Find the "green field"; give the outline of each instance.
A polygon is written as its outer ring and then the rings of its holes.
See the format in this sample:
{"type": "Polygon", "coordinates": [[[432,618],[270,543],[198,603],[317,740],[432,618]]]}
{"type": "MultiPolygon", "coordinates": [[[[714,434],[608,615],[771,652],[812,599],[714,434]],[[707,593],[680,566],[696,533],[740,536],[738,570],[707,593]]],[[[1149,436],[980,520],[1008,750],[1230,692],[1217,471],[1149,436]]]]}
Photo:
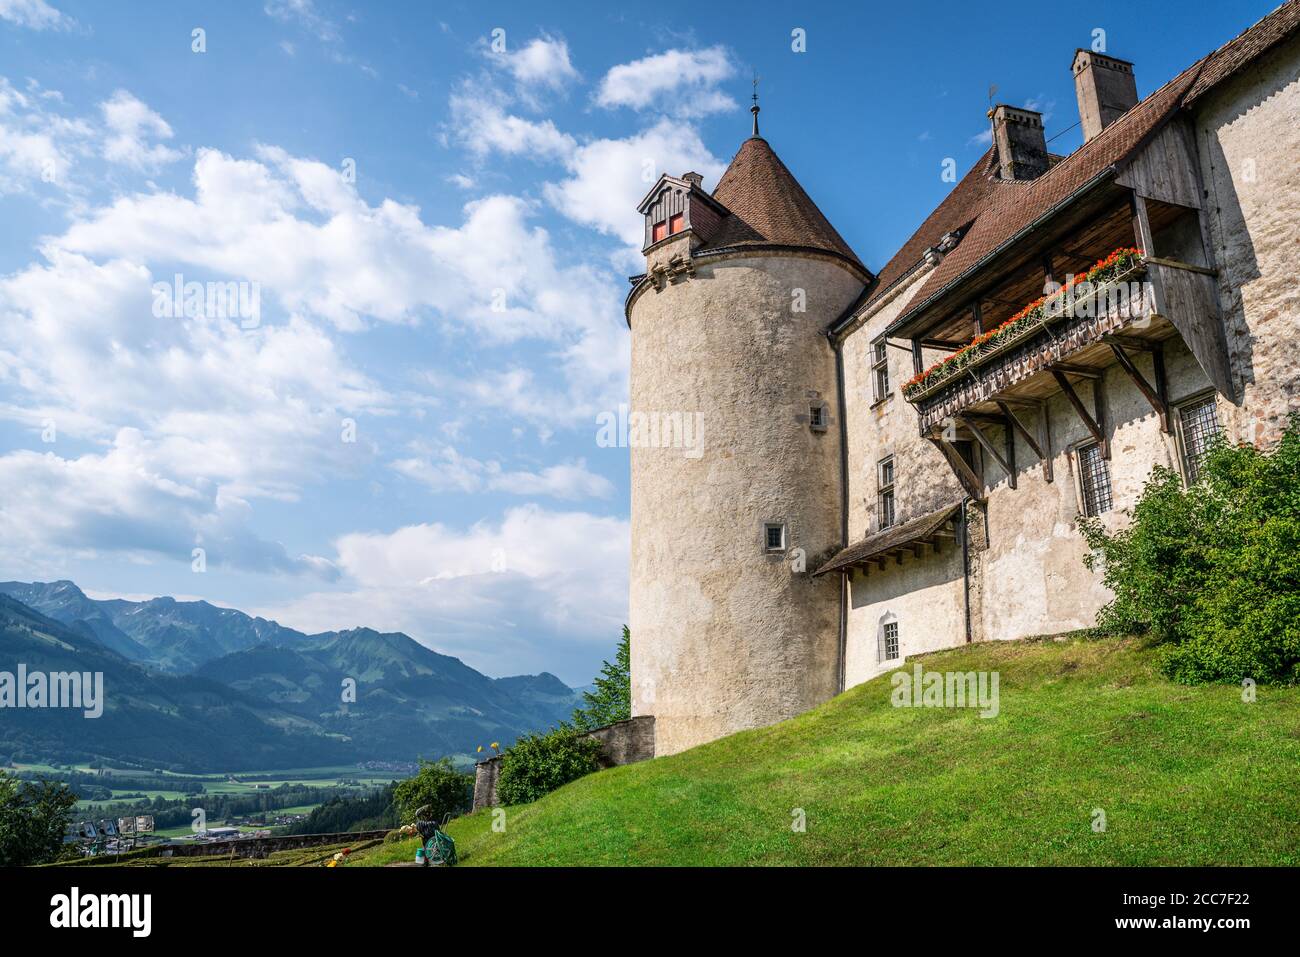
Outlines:
{"type": "MultiPolygon", "coordinates": [[[[1300,688],[1259,688],[1257,701],[1245,704],[1238,686],[1180,686],[1164,680],[1155,669],[1155,653],[1138,640],[1068,640],[981,644],[921,658],[926,671],[997,671],[1000,676],[1000,716],[985,720],[969,709],[891,707],[889,675],[859,686],[807,714],[766,729],[740,733],[681,754],[589,775],[530,805],[505,809],[505,833],[496,833],[486,811],[450,823],[464,865],[1300,865],[1300,688]],[[806,831],[792,829],[799,808],[806,817],[806,831]],[[1105,830],[1094,830],[1098,810],[1105,814],[1105,830]]],[[[411,861],[416,843],[409,841],[377,847],[350,860],[348,867],[411,861]]]]}

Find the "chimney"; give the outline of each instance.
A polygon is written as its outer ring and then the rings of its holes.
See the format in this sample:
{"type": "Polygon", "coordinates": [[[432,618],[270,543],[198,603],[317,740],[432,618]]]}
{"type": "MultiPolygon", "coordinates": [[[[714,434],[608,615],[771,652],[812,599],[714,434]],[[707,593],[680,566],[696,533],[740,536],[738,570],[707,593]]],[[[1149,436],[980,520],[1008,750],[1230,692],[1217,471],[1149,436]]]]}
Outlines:
{"type": "Polygon", "coordinates": [[[1084,141],[1091,140],[1113,121],[1137,104],[1138,99],[1132,63],[1080,48],[1075,55],[1072,66],[1084,141]]]}
{"type": "Polygon", "coordinates": [[[691,184],[697,188],[702,188],[703,176],[696,172],[687,172],[682,174],[681,179],[691,184]]]}
{"type": "Polygon", "coordinates": [[[993,140],[997,150],[1001,178],[1009,180],[1032,180],[1048,170],[1049,162],[1041,113],[999,104],[989,114],[993,127],[993,140]]]}

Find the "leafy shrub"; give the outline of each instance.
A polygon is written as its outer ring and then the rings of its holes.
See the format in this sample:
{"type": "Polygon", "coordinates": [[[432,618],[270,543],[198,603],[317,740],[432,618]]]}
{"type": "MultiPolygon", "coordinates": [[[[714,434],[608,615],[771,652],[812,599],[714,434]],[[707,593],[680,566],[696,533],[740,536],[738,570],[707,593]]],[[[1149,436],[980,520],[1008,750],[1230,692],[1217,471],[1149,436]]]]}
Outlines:
{"type": "Polygon", "coordinates": [[[1166,468],[1155,468],[1134,510],[1130,526],[1110,535],[1097,520],[1084,520],[1082,529],[1091,552],[1085,561],[1089,568],[1101,567],[1115,598],[1098,615],[1098,626],[1111,631],[1148,631],[1169,645],[1162,657],[1162,669],[1169,678],[1185,683],[1244,680],[1290,684],[1300,683],[1300,415],[1293,415],[1278,447],[1267,454],[1249,446],[1231,446],[1221,440],[1210,447],[1197,484],[1184,491],[1177,474],[1166,468]]]}
{"type": "Polygon", "coordinates": [[[416,809],[428,804],[432,811],[432,819],[440,822],[448,815],[454,816],[464,812],[471,805],[473,786],[473,775],[457,771],[447,757],[434,761],[421,761],[420,771],[414,776],[399,783],[394,790],[393,800],[404,823],[414,822],[416,809]]]}
{"type": "Polygon", "coordinates": [[[545,734],[525,735],[504,752],[497,790],[498,800],[507,805],[530,803],[561,786],[600,768],[597,758],[601,744],[593,739],[582,737],[579,731],[570,727],[562,727],[545,734]]]}

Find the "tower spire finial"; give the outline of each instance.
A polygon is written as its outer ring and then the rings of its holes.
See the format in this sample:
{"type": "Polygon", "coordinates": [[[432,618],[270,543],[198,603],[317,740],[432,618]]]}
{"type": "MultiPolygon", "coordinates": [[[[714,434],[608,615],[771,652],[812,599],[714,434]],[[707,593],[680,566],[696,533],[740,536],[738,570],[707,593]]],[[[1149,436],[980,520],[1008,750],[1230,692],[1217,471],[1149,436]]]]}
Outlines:
{"type": "Polygon", "coordinates": [[[753,104],[750,111],[753,117],[753,134],[754,138],[759,136],[758,116],[760,109],[758,102],[758,86],[760,78],[755,70],[753,76],[753,91],[752,98],[753,104]]]}

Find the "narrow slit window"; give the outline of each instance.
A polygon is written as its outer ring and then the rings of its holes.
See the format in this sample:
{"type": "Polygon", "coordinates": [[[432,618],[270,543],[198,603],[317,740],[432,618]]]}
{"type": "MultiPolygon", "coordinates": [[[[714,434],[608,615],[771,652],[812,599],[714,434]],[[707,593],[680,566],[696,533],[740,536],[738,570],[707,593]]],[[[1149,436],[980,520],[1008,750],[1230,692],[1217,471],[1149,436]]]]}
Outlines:
{"type": "Polygon", "coordinates": [[[899,630],[897,621],[891,621],[882,623],[880,635],[879,659],[881,662],[899,659],[899,630]]]}
{"type": "Polygon", "coordinates": [[[1196,484],[1210,443],[1220,430],[1217,418],[1215,396],[1210,396],[1182,406],[1179,411],[1179,425],[1182,439],[1184,474],[1188,485],[1196,484]]]}
{"type": "Polygon", "coordinates": [[[874,384],[874,401],[884,400],[890,393],[890,386],[887,347],[885,339],[881,337],[872,343],[872,364],[874,384]]]}
{"type": "Polygon", "coordinates": [[[878,508],[879,528],[883,530],[895,525],[895,469],[893,456],[889,456],[878,463],[878,508]]]}
{"type": "Polygon", "coordinates": [[[1088,517],[1094,517],[1109,511],[1112,507],[1111,481],[1108,464],[1102,455],[1100,445],[1093,443],[1079,448],[1077,453],[1084,512],[1088,517]]]}

